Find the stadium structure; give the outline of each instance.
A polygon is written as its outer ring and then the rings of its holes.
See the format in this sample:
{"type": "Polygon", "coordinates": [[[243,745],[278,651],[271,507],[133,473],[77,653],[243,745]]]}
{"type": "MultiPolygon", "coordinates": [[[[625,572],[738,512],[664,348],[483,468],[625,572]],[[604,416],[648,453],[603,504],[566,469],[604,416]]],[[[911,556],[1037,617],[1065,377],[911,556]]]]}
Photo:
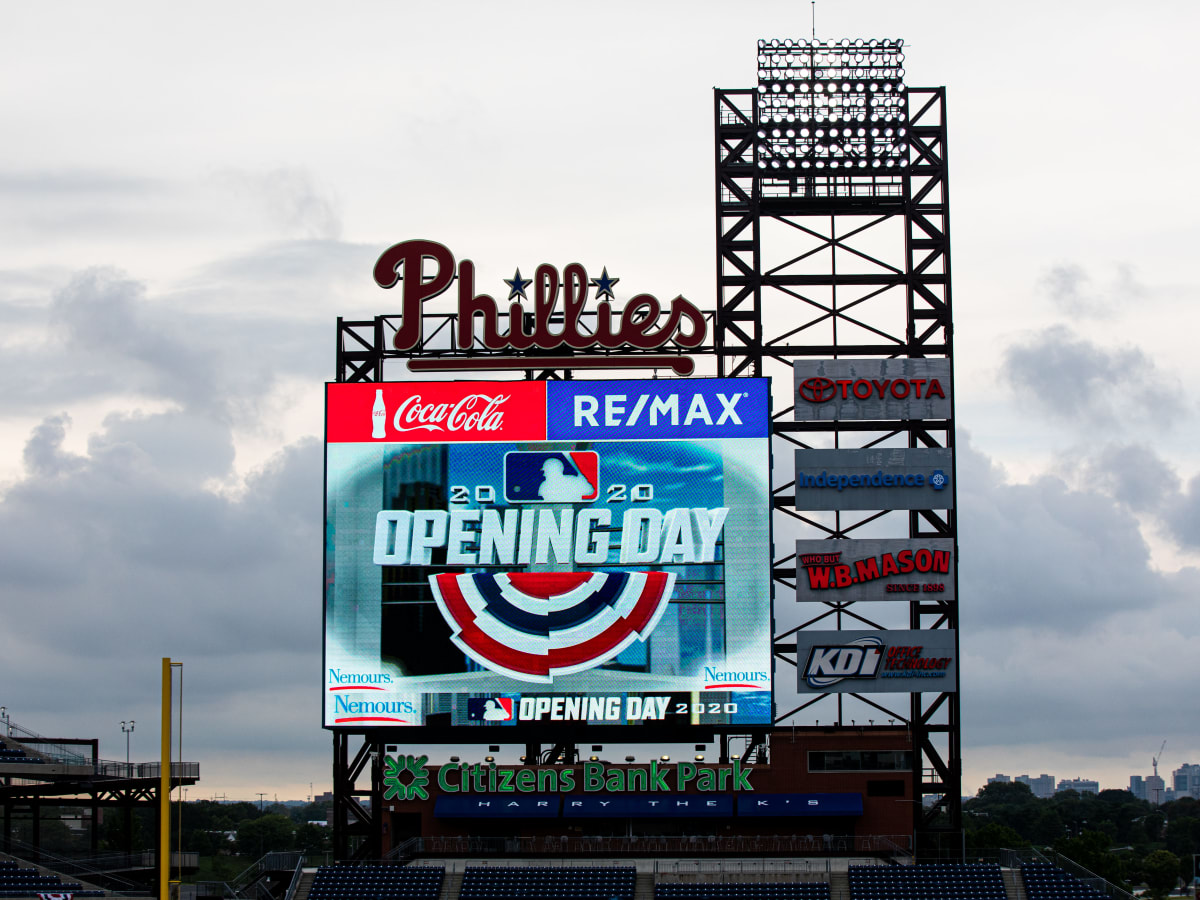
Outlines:
{"type": "MultiPolygon", "coordinates": [[[[474,262],[431,239],[407,239],[385,250],[372,273],[402,312],[337,323],[336,380],[327,386],[322,718],[333,739],[333,863],[269,853],[242,884],[196,884],[196,897],[296,900],[1078,900],[1127,896],[1030,851],[966,860],[961,823],[956,492],[946,90],[906,85],[900,40],[762,40],[758,45],[756,86],[714,92],[716,287],[711,309],[680,297],[664,303],[602,268],[545,263],[488,285],[474,262]]],[[[95,819],[104,804],[133,805],[154,791],[142,766],[113,773],[95,755],[37,759],[36,741],[13,741],[0,750],[4,828],[0,897],[91,892],[93,886],[29,866],[41,851],[12,841],[12,822],[51,797],[81,797],[95,819]]]]}

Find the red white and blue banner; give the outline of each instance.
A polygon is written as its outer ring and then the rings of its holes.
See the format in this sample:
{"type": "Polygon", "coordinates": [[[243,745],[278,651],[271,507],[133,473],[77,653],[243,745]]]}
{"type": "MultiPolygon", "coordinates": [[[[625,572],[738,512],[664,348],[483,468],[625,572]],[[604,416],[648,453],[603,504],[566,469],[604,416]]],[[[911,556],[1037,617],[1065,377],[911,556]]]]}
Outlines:
{"type": "Polygon", "coordinates": [[[613,724],[767,724],[771,721],[769,407],[767,382],[761,378],[642,381],[356,383],[327,385],[324,720],[326,727],[489,726],[574,722],[613,724]]]}

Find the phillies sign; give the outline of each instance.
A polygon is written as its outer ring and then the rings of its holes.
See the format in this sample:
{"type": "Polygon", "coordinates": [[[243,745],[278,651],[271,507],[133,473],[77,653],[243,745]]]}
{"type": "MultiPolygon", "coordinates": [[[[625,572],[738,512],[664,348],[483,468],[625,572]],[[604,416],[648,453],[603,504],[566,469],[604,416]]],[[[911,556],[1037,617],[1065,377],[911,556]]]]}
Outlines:
{"type": "Polygon", "coordinates": [[[949,359],[893,359],[841,360],[797,360],[793,365],[795,388],[795,417],[796,421],[948,419],[951,414],[951,372],[949,359]]]}
{"type": "Polygon", "coordinates": [[[471,350],[477,338],[484,351],[498,351],[504,355],[408,360],[412,371],[493,370],[528,368],[531,362],[525,352],[560,350],[563,356],[537,354],[535,363],[542,368],[566,366],[577,368],[664,367],[686,376],[694,371],[694,362],[676,353],[652,354],[637,352],[669,348],[692,349],[701,346],[708,332],[701,310],[681,296],[676,296],[666,309],[655,296],[643,293],[632,296],[619,311],[613,308],[614,286],[620,279],[610,277],[605,268],[599,278],[590,280],[582,264],[570,263],[561,271],[548,263],[537,266],[533,279],[521,278],[519,267],[508,280],[507,308],[487,293],[476,293],[474,264],[469,258],[457,262],[449,248],[429,240],[409,240],[386,249],[374,266],[374,280],[385,290],[401,284],[401,322],[392,339],[393,349],[414,352],[422,342],[422,309],[424,302],[438,296],[458,281],[457,350],[471,350]],[[629,354],[608,354],[592,357],[571,355],[578,350],[627,350],[629,354]],[[586,311],[589,289],[595,289],[596,310],[586,311]]]}

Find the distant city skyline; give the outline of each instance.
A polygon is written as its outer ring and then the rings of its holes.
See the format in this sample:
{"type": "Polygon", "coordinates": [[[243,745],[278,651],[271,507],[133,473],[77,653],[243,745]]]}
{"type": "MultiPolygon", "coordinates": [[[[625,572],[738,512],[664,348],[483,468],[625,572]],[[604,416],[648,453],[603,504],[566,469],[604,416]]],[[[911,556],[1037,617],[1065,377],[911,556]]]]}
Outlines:
{"type": "Polygon", "coordinates": [[[1173,770],[1169,781],[1161,775],[1148,775],[1130,774],[1126,783],[1116,787],[1101,784],[1097,780],[1080,776],[1058,779],[1048,774],[1033,776],[1026,774],[1015,776],[999,773],[987,778],[985,784],[1000,783],[1023,783],[1029,786],[1035,796],[1044,799],[1066,790],[1096,793],[1102,790],[1127,790],[1139,799],[1160,804],[1187,797],[1200,799],[1200,764],[1183,763],[1173,770]]]}

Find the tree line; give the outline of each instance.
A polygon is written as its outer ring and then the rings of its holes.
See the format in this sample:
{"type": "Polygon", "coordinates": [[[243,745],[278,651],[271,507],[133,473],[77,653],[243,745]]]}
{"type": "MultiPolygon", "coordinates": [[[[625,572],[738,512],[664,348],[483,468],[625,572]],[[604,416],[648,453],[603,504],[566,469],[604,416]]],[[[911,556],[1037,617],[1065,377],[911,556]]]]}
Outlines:
{"type": "Polygon", "coordinates": [[[967,850],[974,855],[997,848],[1022,849],[1032,846],[1052,848],[1114,884],[1128,888],[1145,884],[1153,896],[1163,896],[1181,881],[1189,885],[1193,875],[1193,855],[1200,852],[1200,801],[1186,797],[1156,807],[1125,790],[1102,790],[1098,795],[1068,790],[1046,799],[1036,798],[1024,783],[991,783],[962,805],[967,850]]]}

